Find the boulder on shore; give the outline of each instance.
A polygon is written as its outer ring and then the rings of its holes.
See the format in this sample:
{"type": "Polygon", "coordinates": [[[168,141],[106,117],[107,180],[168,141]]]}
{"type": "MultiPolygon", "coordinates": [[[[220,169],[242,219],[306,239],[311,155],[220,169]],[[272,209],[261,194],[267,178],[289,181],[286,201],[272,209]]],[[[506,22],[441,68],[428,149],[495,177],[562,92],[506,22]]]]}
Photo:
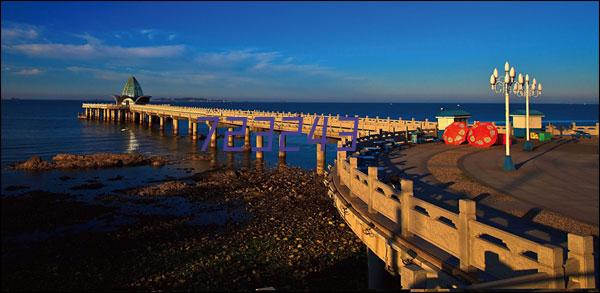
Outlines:
{"type": "Polygon", "coordinates": [[[97,153],[88,155],[62,154],[58,154],[53,157],[51,161],[44,161],[38,156],[33,156],[27,160],[13,165],[13,169],[24,170],[38,170],[61,169],[99,168],[119,167],[143,165],[150,165],[158,167],[163,165],[167,162],[163,157],[155,156],[149,158],[137,153],[130,154],[97,153]]]}

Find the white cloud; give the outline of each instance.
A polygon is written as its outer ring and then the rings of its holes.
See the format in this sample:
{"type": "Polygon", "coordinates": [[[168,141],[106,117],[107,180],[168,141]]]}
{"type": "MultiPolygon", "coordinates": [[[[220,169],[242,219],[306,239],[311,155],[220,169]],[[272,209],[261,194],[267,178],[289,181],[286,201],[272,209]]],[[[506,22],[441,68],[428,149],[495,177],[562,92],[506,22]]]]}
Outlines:
{"type": "Polygon", "coordinates": [[[32,68],[30,69],[23,69],[16,72],[15,73],[16,75],[20,75],[29,76],[41,74],[43,71],[40,69],[36,68],[32,68]]]}
{"type": "Polygon", "coordinates": [[[181,55],[185,51],[185,46],[181,45],[148,46],[138,47],[126,47],[105,44],[100,40],[90,35],[87,34],[79,36],[86,40],[86,44],[36,43],[32,43],[8,45],[3,45],[3,49],[8,51],[22,54],[33,57],[64,59],[94,59],[117,58],[151,58],[174,57],[181,55]]]}
{"type": "Polygon", "coordinates": [[[31,25],[15,23],[10,22],[1,27],[1,40],[2,44],[10,42],[14,42],[31,40],[35,39],[39,37],[39,28],[31,25]]]}
{"type": "Polygon", "coordinates": [[[139,31],[141,34],[146,36],[149,40],[153,40],[155,35],[157,34],[157,30],[151,29],[143,29],[139,31]]]}
{"type": "Polygon", "coordinates": [[[307,75],[316,75],[325,77],[352,78],[349,76],[341,73],[331,68],[316,64],[303,64],[298,62],[294,62],[296,58],[288,56],[283,56],[282,53],[275,51],[260,51],[253,49],[246,49],[244,50],[237,50],[221,52],[203,53],[196,58],[198,64],[219,70],[227,70],[230,68],[243,69],[250,73],[259,74],[295,73],[307,75]]]}
{"type": "Polygon", "coordinates": [[[219,68],[242,67],[249,71],[265,73],[292,72],[314,75],[335,75],[335,71],[330,68],[315,64],[307,64],[293,63],[295,57],[284,57],[280,52],[274,51],[258,51],[254,49],[246,49],[244,50],[238,50],[221,52],[205,53],[200,54],[196,59],[200,65],[219,68]]]}

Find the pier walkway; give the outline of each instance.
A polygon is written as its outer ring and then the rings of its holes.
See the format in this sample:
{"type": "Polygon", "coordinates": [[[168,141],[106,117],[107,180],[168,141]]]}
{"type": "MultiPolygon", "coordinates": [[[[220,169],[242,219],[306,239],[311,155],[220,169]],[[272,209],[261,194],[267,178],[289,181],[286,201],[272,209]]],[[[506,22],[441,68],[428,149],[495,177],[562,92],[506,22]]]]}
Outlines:
{"type": "Polygon", "coordinates": [[[598,227],[599,223],[599,170],[598,141],[597,137],[592,139],[579,139],[565,138],[539,145],[531,152],[523,152],[520,144],[515,145],[512,154],[517,170],[512,174],[508,175],[503,172],[500,165],[503,155],[503,149],[495,148],[466,155],[460,161],[458,167],[468,176],[493,188],[524,201],[598,227]]]}

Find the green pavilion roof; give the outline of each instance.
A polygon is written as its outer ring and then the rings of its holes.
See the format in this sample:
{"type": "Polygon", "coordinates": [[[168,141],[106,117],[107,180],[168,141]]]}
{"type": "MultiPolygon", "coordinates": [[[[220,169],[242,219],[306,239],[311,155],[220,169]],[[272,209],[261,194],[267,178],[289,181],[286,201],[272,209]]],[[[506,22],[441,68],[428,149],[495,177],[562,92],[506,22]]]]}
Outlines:
{"type": "Polygon", "coordinates": [[[440,112],[435,116],[437,117],[452,117],[473,116],[468,112],[464,111],[464,110],[457,109],[455,110],[444,110],[440,112]]]}
{"type": "MultiPolygon", "coordinates": [[[[526,110],[522,109],[520,109],[512,111],[510,115],[518,116],[522,116],[526,115],[526,110]]],[[[543,116],[545,115],[541,112],[536,110],[530,110],[529,113],[530,116],[543,116]]]]}
{"type": "Polygon", "coordinates": [[[137,80],[136,80],[134,76],[130,76],[127,81],[122,91],[121,95],[124,96],[131,97],[135,99],[136,98],[143,96],[143,92],[141,87],[137,80]]]}

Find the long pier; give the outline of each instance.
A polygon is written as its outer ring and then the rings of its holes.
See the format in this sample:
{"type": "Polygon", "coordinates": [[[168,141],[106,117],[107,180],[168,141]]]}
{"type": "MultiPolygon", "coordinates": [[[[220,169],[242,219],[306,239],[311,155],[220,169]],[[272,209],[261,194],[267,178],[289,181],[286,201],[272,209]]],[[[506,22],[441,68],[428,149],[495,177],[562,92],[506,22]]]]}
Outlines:
{"type": "MultiPolygon", "coordinates": [[[[259,117],[270,117],[274,119],[274,132],[299,131],[298,121],[284,121],[284,117],[302,117],[303,123],[301,130],[303,134],[309,134],[316,120],[318,120],[314,131],[316,137],[323,133],[323,121],[326,116],[329,124],[325,128],[326,138],[345,141],[349,138],[340,134],[354,131],[354,121],[345,121],[340,118],[348,118],[348,116],[302,113],[224,109],[165,105],[120,105],[110,104],[84,103],[83,106],[85,119],[108,121],[123,121],[152,127],[153,124],[158,123],[160,129],[164,130],[167,123],[171,123],[173,135],[178,135],[181,121],[187,122],[188,133],[193,141],[198,140],[198,117],[219,117],[219,125],[231,128],[241,126],[242,122],[230,120],[227,118],[240,117],[247,118],[247,125],[244,138],[244,150],[251,150],[250,131],[263,131],[270,128],[270,122],[255,119],[259,117]]],[[[423,121],[398,119],[361,117],[353,116],[358,119],[357,131],[357,137],[367,136],[373,133],[394,132],[405,132],[421,129],[426,132],[437,134],[437,123],[427,120],[423,121]]],[[[325,148],[316,147],[317,173],[322,174],[325,167],[325,148]]],[[[217,144],[217,136],[215,131],[210,138],[210,145],[213,149],[217,144]]],[[[263,136],[256,136],[256,146],[263,147],[263,136]]],[[[263,152],[257,151],[256,158],[263,158],[263,152]]],[[[280,135],[281,143],[285,145],[285,137],[280,135]]],[[[279,157],[286,157],[285,152],[280,152],[279,157]]],[[[234,142],[228,140],[228,145],[232,146],[234,142]]]]}
{"type": "MultiPolygon", "coordinates": [[[[362,164],[360,156],[344,151],[338,151],[334,165],[325,171],[325,150],[317,147],[317,173],[325,175],[324,182],[329,189],[328,193],[342,218],[368,248],[369,276],[369,288],[383,290],[383,278],[399,277],[402,288],[454,288],[470,290],[501,288],[544,288],[555,289],[596,288],[593,237],[569,233],[564,235],[568,245],[563,247],[493,226],[481,219],[475,201],[460,199],[455,209],[414,196],[413,180],[401,179],[398,187],[380,178],[387,171],[385,167],[362,164]]],[[[325,133],[328,138],[338,140],[338,146],[347,146],[351,143],[340,133],[353,131],[354,121],[340,121],[340,115],[239,110],[161,105],[145,105],[83,104],[86,119],[129,122],[152,127],[156,122],[163,131],[167,123],[171,123],[173,134],[178,134],[181,120],[186,121],[191,140],[198,140],[198,117],[219,117],[220,124],[230,128],[240,126],[241,122],[227,120],[232,117],[247,117],[247,126],[244,141],[245,150],[250,150],[250,131],[260,131],[270,128],[269,122],[254,119],[260,117],[274,117],[274,131],[298,131],[298,122],[284,121],[282,117],[303,117],[302,133],[309,134],[314,121],[319,118],[315,133],[322,133],[324,116],[329,120],[325,133]]],[[[383,118],[358,117],[358,153],[373,148],[385,156],[388,148],[406,143],[406,133],[418,129],[437,134],[437,122],[383,118]]],[[[209,138],[211,147],[216,147],[216,133],[209,138]]],[[[256,146],[262,146],[262,136],[256,136],[256,146]]],[[[226,143],[233,146],[233,138],[226,143]]],[[[257,158],[262,158],[262,153],[257,152],[257,158]]]]}

